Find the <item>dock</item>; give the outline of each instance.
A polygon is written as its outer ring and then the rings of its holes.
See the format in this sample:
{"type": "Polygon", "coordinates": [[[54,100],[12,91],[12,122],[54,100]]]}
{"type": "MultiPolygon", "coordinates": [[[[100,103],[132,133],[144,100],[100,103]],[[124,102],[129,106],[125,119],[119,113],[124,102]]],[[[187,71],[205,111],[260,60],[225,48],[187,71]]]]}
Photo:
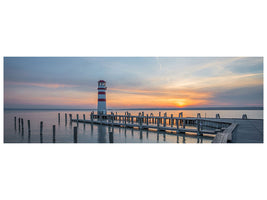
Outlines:
{"type": "Polygon", "coordinates": [[[97,124],[111,127],[115,126],[117,127],[132,128],[142,130],[147,130],[161,132],[166,132],[177,135],[188,133],[194,133],[198,136],[202,136],[214,138],[212,143],[233,143],[252,142],[259,143],[263,142],[263,120],[251,120],[243,117],[239,119],[231,119],[225,118],[221,119],[218,113],[215,118],[201,118],[200,113],[197,114],[197,117],[183,117],[183,113],[179,113],[179,116],[175,117],[172,115],[168,117],[166,112],[162,117],[160,111],[158,116],[154,116],[152,113],[149,115],[144,115],[144,112],[140,113],[137,115],[131,115],[131,113],[125,112],[125,115],[123,115],[111,112],[110,114],[102,115],[95,114],[92,111],[88,119],[87,120],[84,113],[83,118],[81,120],[77,114],[77,119],[73,119],[71,113],[70,116],[71,122],[82,123],[86,123],[97,124]]]}

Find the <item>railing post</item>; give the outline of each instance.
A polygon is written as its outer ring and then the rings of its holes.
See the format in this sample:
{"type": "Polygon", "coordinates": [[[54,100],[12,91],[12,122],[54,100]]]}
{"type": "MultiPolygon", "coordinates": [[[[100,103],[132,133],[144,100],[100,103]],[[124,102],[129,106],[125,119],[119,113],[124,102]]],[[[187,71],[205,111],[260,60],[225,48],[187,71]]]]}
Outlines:
{"type": "Polygon", "coordinates": [[[114,125],[114,113],[112,113],[112,128],[114,125]]]}

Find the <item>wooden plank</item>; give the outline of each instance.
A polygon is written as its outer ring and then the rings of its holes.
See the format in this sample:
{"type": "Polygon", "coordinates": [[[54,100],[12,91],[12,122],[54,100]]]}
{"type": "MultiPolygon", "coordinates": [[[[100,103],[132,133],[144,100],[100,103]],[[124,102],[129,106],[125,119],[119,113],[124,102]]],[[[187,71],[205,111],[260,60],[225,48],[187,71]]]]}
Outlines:
{"type": "Polygon", "coordinates": [[[232,135],[234,131],[238,125],[239,124],[233,123],[222,132],[217,134],[212,143],[227,143],[227,142],[232,140],[232,135]]]}

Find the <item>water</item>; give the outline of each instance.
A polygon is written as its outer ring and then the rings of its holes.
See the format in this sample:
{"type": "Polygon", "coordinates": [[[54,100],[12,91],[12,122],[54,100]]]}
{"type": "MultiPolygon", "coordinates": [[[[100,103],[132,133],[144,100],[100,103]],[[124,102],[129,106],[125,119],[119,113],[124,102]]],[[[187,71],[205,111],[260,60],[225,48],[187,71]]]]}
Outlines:
{"type": "MultiPolygon", "coordinates": [[[[81,120],[85,113],[88,120],[90,116],[90,111],[86,110],[8,110],[4,110],[4,143],[53,143],[53,125],[56,125],[55,143],[74,143],[73,129],[77,124],[74,122],[70,123],[69,118],[69,114],[72,114],[74,119],[78,113],[81,120]],[[18,120],[19,117],[24,119],[24,131],[19,131],[18,120]],[[40,121],[43,121],[43,130],[42,139],[40,136],[40,121]],[[28,129],[27,120],[30,120],[31,131],[29,134],[28,129]],[[17,126],[15,131],[14,122],[14,117],[17,116],[17,126]],[[61,113],[61,120],[58,124],[58,113],[61,113]],[[65,124],[65,113],[67,113],[68,120],[65,124]]],[[[110,136],[111,127],[106,126],[78,123],[78,132],[77,141],[79,143],[108,143],[112,142],[117,143],[191,143],[211,143],[213,137],[200,136],[196,136],[196,134],[181,134],[177,137],[176,135],[169,133],[158,133],[154,131],[141,130],[135,129],[114,127],[113,133],[113,137],[110,136]]],[[[248,118],[263,119],[263,110],[182,110],[156,110],[144,110],[145,115],[152,113],[157,116],[160,111],[163,115],[165,111],[169,117],[172,113],[176,118],[180,112],[183,112],[184,117],[196,117],[197,113],[201,113],[201,117],[210,117],[214,118],[218,112],[222,118],[240,118],[245,113],[247,114],[248,118]]],[[[128,111],[134,115],[139,115],[137,114],[143,110],[134,110],[128,111]]],[[[127,110],[119,110],[117,114],[124,114],[127,110]]]]}

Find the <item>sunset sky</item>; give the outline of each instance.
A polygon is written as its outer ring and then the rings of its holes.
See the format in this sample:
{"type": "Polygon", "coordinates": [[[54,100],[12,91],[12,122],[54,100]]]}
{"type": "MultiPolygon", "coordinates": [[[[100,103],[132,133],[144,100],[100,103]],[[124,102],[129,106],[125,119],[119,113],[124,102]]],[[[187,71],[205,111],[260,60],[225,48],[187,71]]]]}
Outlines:
{"type": "Polygon", "coordinates": [[[107,81],[107,108],[180,108],[185,107],[246,106],[263,106],[263,57],[257,57],[139,57],[17,57],[6,57],[4,60],[4,100],[5,108],[97,108],[97,81],[101,79],[107,81]]]}

